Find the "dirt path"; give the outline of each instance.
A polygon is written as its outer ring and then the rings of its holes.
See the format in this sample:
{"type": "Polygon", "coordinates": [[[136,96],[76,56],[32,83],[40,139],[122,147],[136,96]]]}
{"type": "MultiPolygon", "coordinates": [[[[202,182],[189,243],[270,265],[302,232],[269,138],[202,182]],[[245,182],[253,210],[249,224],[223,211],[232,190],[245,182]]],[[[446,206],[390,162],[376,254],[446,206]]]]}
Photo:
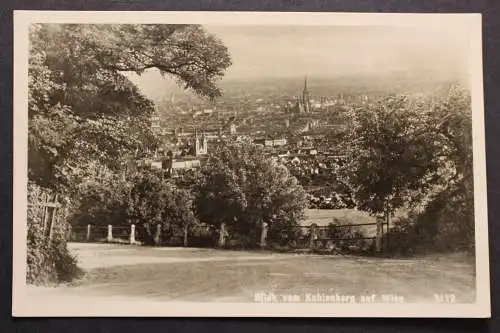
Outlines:
{"type": "Polygon", "coordinates": [[[56,288],[31,288],[29,292],[35,299],[50,299],[51,301],[82,297],[95,300],[118,299],[133,301],[147,300],[153,302],[179,301],[214,302],[254,302],[257,294],[264,292],[299,295],[313,294],[344,295],[376,295],[381,302],[380,295],[396,295],[408,302],[432,301],[435,294],[455,294],[458,302],[471,302],[474,298],[474,268],[471,262],[452,257],[440,257],[406,260],[349,257],[339,256],[316,256],[234,251],[223,251],[211,249],[154,248],[114,245],[71,244],[71,249],[79,258],[81,265],[87,272],[85,278],[71,285],[60,286],[56,288]]]}

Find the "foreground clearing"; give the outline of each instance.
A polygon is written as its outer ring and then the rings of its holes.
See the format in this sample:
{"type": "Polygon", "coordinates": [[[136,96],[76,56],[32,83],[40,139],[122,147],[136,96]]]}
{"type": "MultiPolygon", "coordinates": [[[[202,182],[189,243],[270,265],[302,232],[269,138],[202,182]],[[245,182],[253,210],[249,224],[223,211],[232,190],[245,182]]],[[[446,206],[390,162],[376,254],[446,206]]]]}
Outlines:
{"type": "Polygon", "coordinates": [[[211,249],[169,248],[152,248],[118,245],[94,244],[70,244],[70,248],[79,258],[81,267],[87,271],[87,275],[77,283],[51,288],[30,288],[29,294],[37,299],[44,298],[53,301],[58,297],[70,297],[76,301],[81,296],[101,298],[122,297],[131,300],[219,302],[254,302],[256,293],[273,292],[279,294],[303,295],[307,293],[319,293],[363,296],[390,294],[404,297],[405,302],[432,302],[436,294],[455,294],[457,302],[472,302],[474,298],[474,266],[472,261],[460,256],[436,256],[417,259],[393,259],[283,254],[242,251],[226,251],[211,249]]]}

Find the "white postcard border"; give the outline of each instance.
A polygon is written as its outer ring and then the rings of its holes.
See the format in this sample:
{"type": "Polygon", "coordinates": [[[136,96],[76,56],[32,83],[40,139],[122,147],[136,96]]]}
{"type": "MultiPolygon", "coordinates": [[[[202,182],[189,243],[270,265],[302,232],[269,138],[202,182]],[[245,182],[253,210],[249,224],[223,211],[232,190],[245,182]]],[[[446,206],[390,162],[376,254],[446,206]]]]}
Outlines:
{"type": "Polygon", "coordinates": [[[13,289],[12,304],[13,317],[44,317],[117,316],[122,317],[162,316],[173,317],[180,316],[293,317],[490,317],[488,226],[487,204],[482,65],[481,14],[408,14],[360,13],[297,13],[243,12],[138,12],[14,11],[14,101],[13,234],[13,289]],[[109,23],[204,24],[233,25],[237,24],[272,25],[339,25],[388,26],[440,26],[455,24],[470,36],[471,66],[471,86],[473,117],[473,134],[476,258],[476,303],[468,304],[330,304],[316,304],[203,303],[136,301],[132,304],[118,297],[104,298],[98,302],[90,297],[86,303],[84,298],[77,304],[70,304],[62,299],[53,299],[39,304],[25,295],[30,287],[26,286],[26,214],[27,154],[28,48],[28,26],[33,23],[109,23]]]}

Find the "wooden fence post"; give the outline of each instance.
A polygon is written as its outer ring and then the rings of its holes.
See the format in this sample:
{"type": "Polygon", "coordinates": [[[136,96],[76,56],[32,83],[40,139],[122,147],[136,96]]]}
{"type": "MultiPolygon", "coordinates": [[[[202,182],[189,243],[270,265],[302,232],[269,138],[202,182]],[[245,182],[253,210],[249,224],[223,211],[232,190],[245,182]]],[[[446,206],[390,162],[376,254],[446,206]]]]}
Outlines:
{"type": "Polygon", "coordinates": [[[110,242],[111,242],[113,238],[112,231],[112,225],[108,225],[107,237],[107,241],[110,242]]]}
{"type": "Polygon", "coordinates": [[[48,208],[46,204],[49,202],[48,195],[47,193],[44,194],[42,194],[43,199],[42,203],[43,202],[42,206],[43,214],[42,212],[43,233],[44,237],[46,234],[47,222],[48,208]]]}
{"type": "Polygon", "coordinates": [[[261,227],[261,234],[260,243],[260,247],[263,248],[267,246],[267,239],[268,227],[268,223],[264,222],[262,222],[261,227]]]}
{"type": "Polygon", "coordinates": [[[390,212],[387,212],[386,215],[386,232],[385,237],[386,235],[384,242],[384,249],[386,249],[387,250],[389,246],[390,228],[390,212]]]}
{"type": "Polygon", "coordinates": [[[189,228],[189,224],[185,224],[183,227],[183,245],[184,247],[188,247],[189,242],[188,244],[189,228]]]}
{"type": "Polygon", "coordinates": [[[218,246],[220,247],[224,247],[226,242],[226,229],[225,227],[226,225],[223,221],[220,226],[219,237],[218,246]]]}
{"type": "Polygon", "coordinates": [[[56,224],[56,218],[57,208],[48,208],[51,210],[51,214],[49,214],[50,218],[50,222],[49,226],[50,226],[48,230],[49,232],[48,236],[49,242],[52,241],[54,229],[54,225],[56,224]]]}
{"type": "Polygon", "coordinates": [[[380,253],[382,249],[382,244],[383,230],[384,220],[380,218],[377,218],[376,231],[376,252],[380,253]]]}
{"type": "Polygon", "coordinates": [[[310,242],[309,246],[311,250],[314,250],[315,246],[315,242],[317,237],[316,228],[316,224],[312,224],[310,227],[310,242]]]}
{"type": "Polygon", "coordinates": [[[154,240],[156,245],[159,246],[161,245],[161,238],[162,228],[161,224],[157,224],[156,229],[155,239],[154,240]]]}
{"type": "Polygon", "coordinates": [[[68,226],[66,239],[67,241],[71,241],[72,231],[72,226],[69,224],[68,226]]]}
{"type": "Polygon", "coordinates": [[[88,224],[87,226],[86,241],[89,242],[91,238],[91,224],[88,224]]]}
{"type": "Polygon", "coordinates": [[[130,237],[130,244],[134,244],[136,243],[135,236],[135,225],[133,224],[131,224],[130,237]]]}

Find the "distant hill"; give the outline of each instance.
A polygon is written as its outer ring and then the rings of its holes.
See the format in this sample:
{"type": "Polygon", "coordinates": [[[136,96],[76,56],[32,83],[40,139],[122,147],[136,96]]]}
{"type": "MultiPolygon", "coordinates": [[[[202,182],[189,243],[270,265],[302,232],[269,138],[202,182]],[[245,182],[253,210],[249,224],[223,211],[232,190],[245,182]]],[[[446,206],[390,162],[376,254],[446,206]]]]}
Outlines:
{"type": "MultiPolygon", "coordinates": [[[[308,88],[312,96],[328,96],[340,94],[394,94],[427,93],[458,82],[459,81],[438,81],[428,75],[410,76],[405,73],[393,73],[382,77],[377,75],[351,76],[328,78],[318,78],[312,77],[308,78],[308,88]]],[[[300,94],[303,88],[304,77],[299,76],[291,78],[272,78],[248,79],[222,79],[219,84],[223,91],[222,99],[232,99],[242,95],[253,96],[257,98],[264,98],[270,96],[283,95],[294,96],[300,94]]],[[[202,99],[176,85],[175,82],[166,80],[156,86],[154,95],[157,102],[164,100],[171,100],[172,96],[176,99],[198,101],[202,102],[202,99]]]]}
{"type": "MultiPolygon", "coordinates": [[[[427,75],[413,76],[409,76],[405,73],[393,73],[383,77],[370,75],[362,76],[349,76],[330,78],[318,78],[312,77],[308,78],[308,89],[312,95],[333,95],[341,93],[346,94],[366,94],[375,93],[379,94],[404,93],[422,93],[431,92],[444,86],[456,83],[455,81],[438,81],[427,75]]],[[[267,78],[248,80],[241,80],[230,79],[221,81],[220,85],[227,95],[244,90],[253,94],[262,93],[267,94],[277,92],[284,92],[294,95],[298,94],[303,90],[304,77],[298,77],[294,78],[267,78]]]]}
{"type": "MultiPolygon", "coordinates": [[[[376,96],[394,94],[432,93],[447,88],[457,82],[443,81],[438,81],[427,75],[410,76],[405,73],[391,73],[383,77],[371,75],[328,78],[308,77],[308,89],[312,98],[324,96],[337,96],[342,94],[346,97],[356,95],[376,96]]],[[[230,110],[237,112],[254,110],[258,99],[266,101],[281,101],[300,95],[303,89],[304,77],[297,76],[292,78],[227,79],[220,81],[220,86],[223,91],[223,95],[216,103],[219,110],[230,110]]],[[[194,123],[203,124],[204,127],[217,128],[223,121],[217,113],[204,120],[205,116],[194,118],[194,109],[200,110],[211,109],[211,104],[206,100],[182,89],[172,81],[165,80],[154,88],[158,92],[155,102],[158,106],[163,123],[172,128],[179,126],[193,127],[194,123]]],[[[269,121],[260,115],[264,127],[268,127],[274,123],[281,128],[285,122],[276,120],[269,121]]],[[[246,127],[258,127],[258,123],[242,125],[241,131],[246,127]]],[[[225,119],[225,115],[219,115],[225,119]]]]}

